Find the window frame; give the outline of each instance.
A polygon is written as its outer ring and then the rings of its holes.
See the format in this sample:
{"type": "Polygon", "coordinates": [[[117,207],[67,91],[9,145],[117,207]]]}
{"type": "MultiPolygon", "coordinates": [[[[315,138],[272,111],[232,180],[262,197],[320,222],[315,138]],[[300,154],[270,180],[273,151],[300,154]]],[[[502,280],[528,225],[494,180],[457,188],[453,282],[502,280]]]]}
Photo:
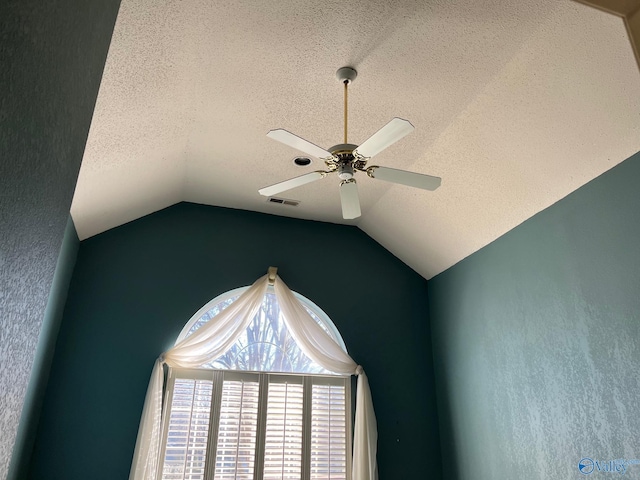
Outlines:
{"type": "Polygon", "coordinates": [[[211,380],[213,385],[206,451],[204,475],[204,480],[214,480],[215,471],[222,391],[222,386],[225,379],[257,379],[259,383],[259,399],[253,480],[263,479],[265,433],[267,414],[268,386],[271,381],[291,378],[301,382],[304,390],[303,405],[302,472],[301,480],[309,480],[311,476],[311,416],[313,385],[335,385],[344,386],[345,390],[346,479],[351,480],[353,429],[353,407],[350,376],[300,373],[264,372],[211,369],[190,369],[169,367],[163,403],[164,417],[161,434],[161,450],[158,465],[158,478],[162,478],[167,445],[167,438],[175,383],[176,379],[211,380]]]}

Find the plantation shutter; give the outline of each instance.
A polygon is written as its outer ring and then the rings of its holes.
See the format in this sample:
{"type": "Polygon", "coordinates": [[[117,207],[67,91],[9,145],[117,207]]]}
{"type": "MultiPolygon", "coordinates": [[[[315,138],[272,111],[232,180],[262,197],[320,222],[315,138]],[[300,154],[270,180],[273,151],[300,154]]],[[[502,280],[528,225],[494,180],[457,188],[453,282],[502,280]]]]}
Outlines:
{"type": "Polygon", "coordinates": [[[257,380],[248,380],[242,376],[235,376],[226,373],[222,386],[217,443],[215,469],[215,480],[253,480],[257,430],[258,426],[259,384],[257,380]]]}
{"type": "Polygon", "coordinates": [[[171,369],[169,377],[167,403],[168,413],[165,426],[166,436],[163,453],[164,462],[162,470],[162,480],[252,480],[256,477],[265,480],[348,480],[351,466],[349,451],[351,438],[350,385],[350,378],[313,375],[285,375],[226,371],[171,369]]]}
{"type": "Polygon", "coordinates": [[[346,392],[345,383],[342,378],[337,382],[331,382],[326,379],[317,379],[326,382],[312,385],[311,400],[311,418],[310,479],[315,480],[345,480],[347,476],[347,429],[346,392]]]}
{"type": "Polygon", "coordinates": [[[171,404],[171,411],[168,418],[167,437],[162,478],[168,480],[204,480],[205,466],[213,386],[213,382],[209,380],[180,378],[175,380],[171,404]]]}
{"type": "Polygon", "coordinates": [[[303,415],[304,391],[302,377],[288,376],[283,377],[275,376],[269,376],[264,456],[264,480],[299,480],[302,475],[302,463],[303,415]]]}

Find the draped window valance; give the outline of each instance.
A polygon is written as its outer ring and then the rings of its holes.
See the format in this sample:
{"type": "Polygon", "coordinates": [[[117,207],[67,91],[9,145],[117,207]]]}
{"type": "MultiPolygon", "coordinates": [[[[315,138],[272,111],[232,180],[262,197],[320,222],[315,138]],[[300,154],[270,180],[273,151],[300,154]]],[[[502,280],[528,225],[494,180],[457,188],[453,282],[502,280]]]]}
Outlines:
{"type": "Polygon", "coordinates": [[[129,480],[155,480],[159,478],[159,469],[163,418],[162,395],[164,384],[163,364],[178,368],[198,368],[217,359],[228,351],[241,336],[260,308],[270,283],[273,287],[286,327],[300,349],[314,362],[329,371],[344,375],[357,375],[352,472],[352,480],[377,480],[376,452],[377,448],[377,429],[370,388],[364,371],[322,327],[315,321],[293,293],[277,275],[265,275],[259,279],[236,300],[190,335],[178,341],[174,347],[160,356],[154,365],[145,400],[129,480]]]}

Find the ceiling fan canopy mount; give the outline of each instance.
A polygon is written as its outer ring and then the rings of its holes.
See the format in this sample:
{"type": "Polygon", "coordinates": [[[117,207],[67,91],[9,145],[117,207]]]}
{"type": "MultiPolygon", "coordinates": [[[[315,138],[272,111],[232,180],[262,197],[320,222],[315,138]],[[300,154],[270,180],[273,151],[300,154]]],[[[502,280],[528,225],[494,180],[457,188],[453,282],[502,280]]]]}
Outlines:
{"type": "Polygon", "coordinates": [[[357,72],[352,67],[342,67],[336,72],[336,76],[344,85],[344,142],[325,149],[282,129],[271,130],[266,136],[326,162],[327,169],[312,172],[260,189],[259,193],[264,196],[271,196],[321,179],[332,173],[337,172],[340,179],[340,190],[343,218],[352,219],[359,217],[361,212],[355,173],[359,171],[366,173],[367,177],[433,191],[441,185],[441,178],[432,176],[385,167],[373,166],[366,166],[369,159],[395,143],[415,129],[409,121],[399,118],[394,118],[360,145],[350,144],[347,139],[348,101],[348,85],[357,77],[357,72]]]}
{"type": "Polygon", "coordinates": [[[357,75],[357,71],[351,67],[345,66],[337,70],[336,75],[337,79],[342,83],[346,83],[348,84],[352,82],[356,79],[357,75]]]}

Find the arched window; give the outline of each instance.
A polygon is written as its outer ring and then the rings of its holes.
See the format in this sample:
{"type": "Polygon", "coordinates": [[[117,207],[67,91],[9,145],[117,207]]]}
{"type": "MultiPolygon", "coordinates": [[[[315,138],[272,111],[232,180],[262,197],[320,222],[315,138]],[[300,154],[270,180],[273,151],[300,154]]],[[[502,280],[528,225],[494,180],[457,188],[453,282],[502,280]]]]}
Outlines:
{"type": "MultiPolygon", "coordinates": [[[[275,294],[270,286],[265,295],[260,309],[242,335],[224,354],[196,369],[170,369],[167,386],[165,423],[163,427],[162,480],[232,479],[236,480],[271,479],[350,479],[351,409],[350,378],[327,371],[307,357],[298,346],[285,325],[275,294]]],[[[195,331],[237,299],[248,286],[219,295],[200,309],[185,326],[178,338],[178,342],[195,331]]],[[[299,294],[295,294],[312,318],[346,351],[343,341],[331,320],[317,305],[299,294]]]]}
{"type": "MultiPolygon", "coordinates": [[[[265,296],[260,310],[244,333],[224,355],[202,366],[206,368],[251,371],[299,373],[331,373],[315,363],[301,351],[288,331],[282,317],[275,294],[272,290],[268,290],[265,296]]],[[[196,313],[185,326],[179,336],[176,343],[195,331],[233,302],[250,287],[241,287],[218,296],[209,302],[196,313]]],[[[294,292],[312,318],[346,351],[344,342],[334,325],[324,311],[308,299],[294,292]]]]}

